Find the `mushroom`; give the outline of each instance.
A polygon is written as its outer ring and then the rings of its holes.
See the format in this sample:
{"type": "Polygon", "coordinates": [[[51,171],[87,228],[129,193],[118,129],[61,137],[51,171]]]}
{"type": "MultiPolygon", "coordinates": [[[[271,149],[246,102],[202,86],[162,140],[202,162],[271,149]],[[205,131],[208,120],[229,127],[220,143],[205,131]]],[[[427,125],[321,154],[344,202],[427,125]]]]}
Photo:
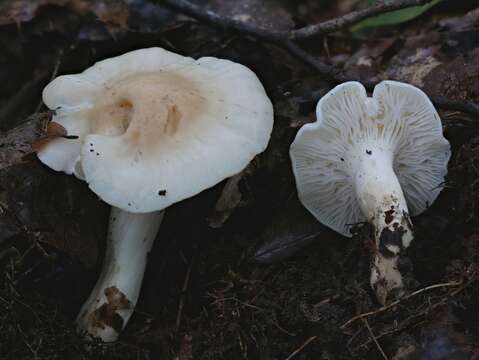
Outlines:
{"type": "Polygon", "coordinates": [[[262,85],[254,73],[244,66],[227,60],[205,57],[196,60],[158,48],[148,48],[130,52],[120,56],[101,61],[79,74],[56,77],[43,91],[43,102],[56,112],[52,120],[65,128],[69,136],[55,138],[43,145],[37,154],[40,160],[54,170],[72,174],[88,183],[91,190],[112,207],[111,211],[106,255],[101,274],[91,294],[78,315],[77,326],[79,331],[101,339],[106,342],[115,341],[132,314],[139,294],[147,258],[163,217],[163,208],[194,195],[241,171],[256,155],[264,150],[269,140],[273,123],[273,109],[262,85]]]}
{"type": "Polygon", "coordinates": [[[374,226],[375,254],[372,264],[370,282],[380,302],[384,304],[392,290],[398,296],[403,293],[403,280],[397,264],[400,253],[409,246],[414,236],[410,217],[421,213],[432,204],[442,189],[450,153],[450,144],[443,136],[440,118],[428,97],[419,89],[411,85],[394,81],[383,81],[375,87],[372,97],[368,97],[365,89],[359,82],[347,82],[337,86],[319,100],[317,107],[317,122],[302,126],[290,148],[290,153],[300,201],[320,222],[347,237],[351,237],[350,229],[352,225],[367,221],[374,226]]]}

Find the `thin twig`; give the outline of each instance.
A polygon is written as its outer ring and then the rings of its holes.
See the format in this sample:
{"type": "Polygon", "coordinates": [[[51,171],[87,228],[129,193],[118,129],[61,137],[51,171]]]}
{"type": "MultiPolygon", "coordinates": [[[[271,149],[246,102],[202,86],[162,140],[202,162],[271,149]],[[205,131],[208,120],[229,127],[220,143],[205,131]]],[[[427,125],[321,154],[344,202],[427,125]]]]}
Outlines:
{"type": "Polygon", "coordinates": [[[186,291],[188,287],[190,277],[194,262],[195,262],[195,258],[193,258],[190,263],[186,274],[181,293],[176,320],[175,329],[176,327],[176,332],[178,332],[181,322],[182,313],[184,305],[186,293],[186,291]]]}
{"type": "Polygon", "coordinates": [[[313,336],[309,338],[308,338],[303,344],[289,355],[285,360],[290,360],[299,353],[309,344],[314,340],[318,337],[317,336],[313,336]]]}
{"type": "Polygon", "coordinates": [[[442,97],[430,97],[432,102],[438,107],[447,110],[454,110],[464,112],[479,118],[479,106],[473,103],[474,102],[460,101],[450,100],[446,98],[442,97]]]}
{"type": "Polygon", "coordinates": [[[366,318],[362,318],[362,320],[364,323],[372,339],[373,340],[382,356],[385,360],[389,360],[388,356],[387,356],[379,343],[370,326],[366,318]]]}
{"type": "Polygon", "coordinates": [[[292,39],[306,39],[338,31],[355,24],[365,19],[379,15],[386,12],[402,9],[407,7],[423,5],[431,1],[432,0],[402,0],[398,1],[384,1],[374,6],[369,7],[365,9],[352,12],[343,16],[316,24],[306,26],[300,29],[292,30],[289,37],[292,39]]]}
{"type": "Polygon", "coordinates": [[[344,81],[345,77],[340,70],[331,65],[322,62],[312,55],[307,52],[290,40],[287,40],[278,44],[278,45],[287,51],[293,56],[300,60],[306,65],[312,68],[327,78],[336,82],[340,82],[344,81]]]}
{"type": "Polygon", "coordinates": [[[456,287],[462,285],[464,281],[456,281],[454,282],[442,283],[429,286],[426,287],[413,292],[387,305],[373,311],[366,312],[355,316],[342,325],[341,326],[342,330],[343,329],[348,326],[352,323],[359,319],[362,319],[376,314],[381,313],[395,306],[404,301],[420,294],[424,292],[432,290],[437,288],[450,287],[456,287]]]}
{"type": "MultiPolygon", "coordinates": [[[[457,295],[468,287],[477,280],[476,272],[470,276],[470,279],[461,286],[446,295],[448,297],[444,297],[438,301],[433,304],[428,306],[426,309],[419,312],[409,317],[400,323],[401,324],[396,325],[389,330],[384,331],[374,336],[378,340],[385,336],[400,332],[404,330],[409,326],[411,326],[412,321],[420,317],[425,316],[433,311],[437,308],[446,304],[448,299],[457,295]]],[[[369,345],[373,340],[371,339],[365,343],[355,349],[356,350],[360,347],[364,347],[369,345]]],[[[414,324],[414,326],[420,326],[421,322],[414,324]]]]}
{"type": "MultiPolygon", "coordinates": [[[[50,82],[54,80],[58,73],[63,55],[63,49],[59,49],[57,55],[56,59],[50,78],[50,82]]],[[[35,110],[34,113],[35,114],[39,112],[43,104],[43,101],[40,101],[35,110]]]]}

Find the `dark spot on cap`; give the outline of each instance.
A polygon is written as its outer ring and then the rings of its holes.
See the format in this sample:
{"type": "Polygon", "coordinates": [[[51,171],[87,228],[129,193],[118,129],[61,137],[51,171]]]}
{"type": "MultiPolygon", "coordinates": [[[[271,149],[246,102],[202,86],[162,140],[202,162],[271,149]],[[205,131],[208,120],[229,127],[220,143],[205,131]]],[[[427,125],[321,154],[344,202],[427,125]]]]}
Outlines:
{"type": "Polygon", "coordinates": [[[128,206],[131,206],[131,203],[128,203],[128,206]]]}
{"type": "Polygon", "coordinates": [[[101,155],[97,152],[96,155],[97,156],[101,155]]]}
{"type": "Polygon", "coordinates": [[[341,157],[340,160],[344,162],[345,161],[344,158],[341,157]]]}
{"type": "Polygon", "coordinates": [[[94,150],[95,149],[90,149],[90,152],[93,152],[94,150]]]}
{"type": "Polygon", "coordinates": [[[159,196],[165,196],[167,192],[166,190],[159,190],[158,193],[159,196]]]}
{"type": "Polygon", "coordinates": [[[93,146],[93,143],[90,143],[90,146],[93,146]]]}
{"type": "Polygon", "coordinates": [[[366,150],[366,154],[371,155],[372,154],[372,150],[366,150]]]}

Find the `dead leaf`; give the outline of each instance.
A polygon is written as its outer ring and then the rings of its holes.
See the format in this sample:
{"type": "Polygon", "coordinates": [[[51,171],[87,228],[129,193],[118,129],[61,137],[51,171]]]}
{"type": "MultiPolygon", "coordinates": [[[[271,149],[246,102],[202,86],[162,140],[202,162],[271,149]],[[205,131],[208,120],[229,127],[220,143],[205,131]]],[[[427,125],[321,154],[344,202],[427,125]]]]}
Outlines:
{"type": "Polygon", "coordinates": [[[320,236],[324,232],[325,226],[321,224],[306,210],[295,196],[290,199],[276,215],[265,230],[262,236],[262,240],[254,255],[254,260],[260,263],[268,264],[278,262],[287,258],[311,243],[320,236]]]}
{"type": "Polygon", "coordinates": [[[479,95],[479,48],[464,55],[460,55],[450,62],[441,64],[429,72],[424,78],[424,86],[432,96],[444,96],[456,100],[478,99],[479,95]]]}
{"type": "Polygon", "coordinates": [[[387,66],[386,70],[379,76],[382,78],[407,82],[422,88],[424,79],[433,69],[441,64],[440,49],[440,35],[436,32],[431,32],[426,34],[421,34],[414,36],[410,36],[396,55],[392,59],[387,66]]]}
{"type": "Polygon", "coordinates": [[[67,139],[76,139],[79,137],[76,135],[68,135],[66,130],[63,126],[58,123],[51,121],[48,125],[44,136],[39,139],[32,144],[31,148],[33,152],[37,152],[44,148],[48,143],[57,138],[61,137],[67,139]]]}
{"type": "Polygon", "coordinates": [[[242,200],[242,196],[238,186],[240,181],[244,175],[244,171],[228,179],[217,202],[213,213],[209,216],[207,220],[210,227],[215,228],[219,228],[223,226],[230,216],[235,209],[241,205],[242,200]]]}

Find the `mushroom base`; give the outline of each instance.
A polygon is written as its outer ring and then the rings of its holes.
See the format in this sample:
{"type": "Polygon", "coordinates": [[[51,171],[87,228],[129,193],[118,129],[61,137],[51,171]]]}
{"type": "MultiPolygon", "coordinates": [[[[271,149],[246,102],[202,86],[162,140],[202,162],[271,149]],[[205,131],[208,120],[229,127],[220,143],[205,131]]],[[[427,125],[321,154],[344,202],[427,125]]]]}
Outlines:
{"type": "Polygon", "coordinates": [[[394,211],[394,209],[401,209],[401,204],[396,203],[389,205],[387,210],[381,209],[373,222],[375,226],[375,241],[376,247],[375,256],[372,262],[371,276],[370,281],[378,300],[381,304],[385,304],[389,297],[397,298],[403,295],[403,282],[401,273],[398,268],[398,260],[413,239],[412,226],[408,214],[405,210],[394,211]]]}
{"type": "Polygon", "coordinates": [[[403,280],[397,264],[399,256],[409,245],[414,237],[405,198],[401,186],[393,169],[392,158],[392,151],[386,147],[375,144],[367,144],[359,157],[358,165],[356,169],[356,190],[361,210],[368,220],[374,225],[376,250],[372,265],[370,281],[379,302],[385,304],[389,295],[401,295],[403,291],[403,280]]]}
{"type": "Polygon", "coordinates": [[[134,310],[138,298],[147,261],[147,257],[157,233],[163,217],[164,211],[141,214],[130,213],[112,206],[110,219],[106,254],[102,271],[98,280],[88,299],[84,304],[77,318],[77,331],[82,334],[86,334],[90,337],[99,338],[105,342],[116,341],[121,331],[126,325],[134,310]]]}

